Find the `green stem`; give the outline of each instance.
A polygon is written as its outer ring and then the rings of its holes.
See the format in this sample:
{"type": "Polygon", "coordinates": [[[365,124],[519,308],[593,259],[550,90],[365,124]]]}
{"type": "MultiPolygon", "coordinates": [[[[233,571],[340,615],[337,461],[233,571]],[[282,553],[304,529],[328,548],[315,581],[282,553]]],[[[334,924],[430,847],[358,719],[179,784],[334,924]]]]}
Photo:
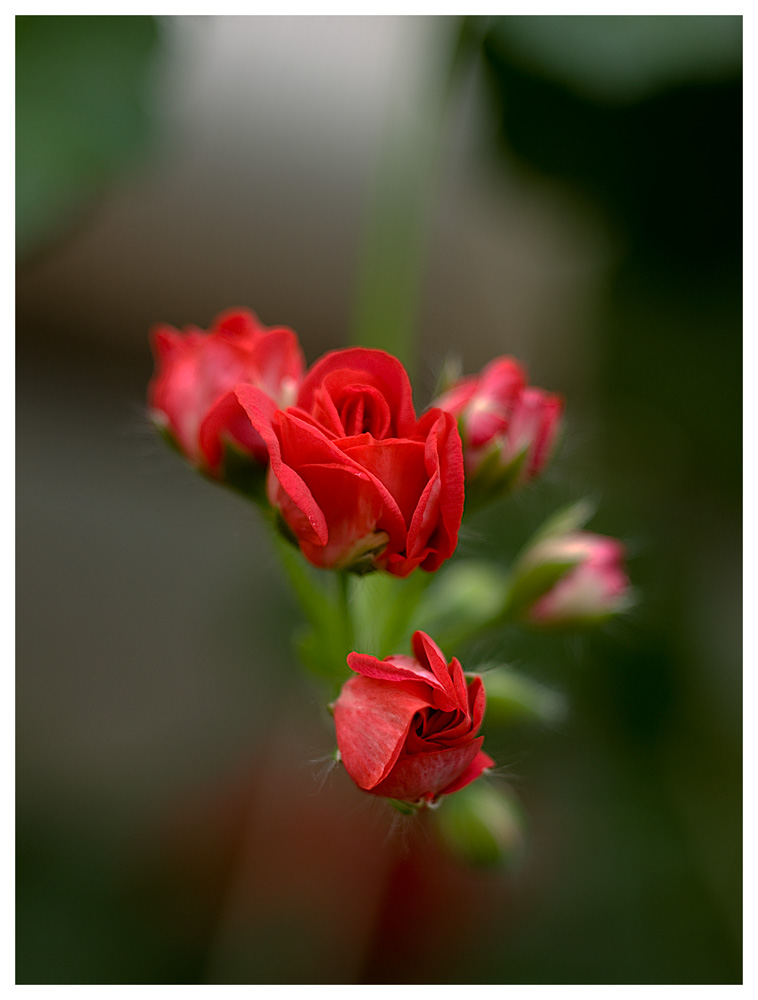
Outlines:
{"type": "Polygon", "coordinates": [[[490,632],[508,624],[514,624],[507,609],[505,613],[500,613],[489,620],[471,625],[463,625],[440,634],[438,641],[441,647],[454,653],[465,643],[471,640],[484,637],[490,632]]]}
{"type": "Polygon", "coordinates": [[[351,607],[350,602],[351,574],[346,571],[340,571],[337,575],[339,611],[340,616],[343,626],[345,641],[345,654],[354,650],[355,646],[355,639],[351,607]]]}

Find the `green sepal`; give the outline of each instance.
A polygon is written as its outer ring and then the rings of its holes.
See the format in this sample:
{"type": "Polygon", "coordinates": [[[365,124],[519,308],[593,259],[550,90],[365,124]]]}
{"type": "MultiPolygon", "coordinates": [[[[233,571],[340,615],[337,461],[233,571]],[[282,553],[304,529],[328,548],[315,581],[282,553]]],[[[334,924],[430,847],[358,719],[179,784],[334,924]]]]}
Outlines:
{"type": "Polygon", "coordinates": [[[278,536],[298,551],[300,551],[299,541],[291,528],[282,515],[279,509],[274,509],[273,523],[278,536]]]}
{"type": "Polygon", "coordinates": [[[423,803],[416,803],[393,799],[387,799],[388,803],[399,812],[404,815],[414,815],[423,807],[423,803]]]}
{"type": "Polygon", "coordinates": [[[150,417],[151,422],[157,434],[170,449],[186,460],[187,457],[179,443],[178,439],[165,418],[159,413],[152,413],[150,417]]]}
{"type": "Polygon", "coordinates": [[[550,537],[565,535],[575,532],[584,527],[594,514],[596,510],[596,504],[588,498],[584,498],[561,508],[547,519],[531,537],[525,549],[526,550],[550,537]]]}
{"type": "Polygon", "coordinates": [[[461,358],[457,355],[448,354],[445,358],[443,364],[438,373],[434,389],[431,398],[436,399],[445,394],[457,384],[463,378],[463,371],[461,358]]]}
{"type": "Polygon", "coordinates": [[[524,566],[515,570],[505,607],[505,616],[514,619],[519,618],[526,608],[530,607],[550,590],[572,569],[581,561],[581,555],[576,557],[542,562],[532,566],[524,566]]]}
{"type": "Polygon", "coordinates": [[[466,478],[466,497],[465,512],[469,512],[480,508],[487,503],[500,499],[514,491],[520,481],[523,467],[529,452],[529,446],[522,450],[505,466],[502,461],[502,443],[495,443],[489,451],[480,461],[475,472],[466,478]]]}
{"type": "Polygon", "coordinates": [[[343,570],[359,576],[363,576],[377,570],[375,560],[386,548],[389,541],[389,534],[384,531],[375,531],[362,538],[347,552],[342,560],[333,568],[343,570]]]}

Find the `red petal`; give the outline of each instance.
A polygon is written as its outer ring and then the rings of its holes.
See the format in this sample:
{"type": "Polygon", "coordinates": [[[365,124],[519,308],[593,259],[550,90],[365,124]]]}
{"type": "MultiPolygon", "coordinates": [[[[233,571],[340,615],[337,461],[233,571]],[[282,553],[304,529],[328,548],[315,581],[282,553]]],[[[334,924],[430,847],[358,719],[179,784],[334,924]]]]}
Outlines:
{"type": "Polygon", "coordinates": [[[268,329],[260,321],[255,313],[246,308],[229,308],[215,317],[209,332],[230,335],[235,338],[246,339],[252,344],[268,329]]]}
{"type": "Polygon", "coordinates": [[[408,555],[422,559],[423,569],[435,571],[443,561],[451,556],[455,549],[463,513],[464,495],[464,476],[462,446],[454,418],[448,413],[438,410],[430,410],[421,419],[418,430],[427,432],[425,451],[425,460],[429,484],[420,499],[409,528],[408,537],[408,555]]]}
{"type": "Polygon", "coordinates": [[[371,790],[388,772],[401,752],[414,715],[428,704],[425,700],[409,693],[400,685],[391,685],[371,678],[356,676],[346,682],[334,707],[334,716],[338,746],[345,766],[352,779],[364,790],[371,790]]]}
{"type": "Polygon", "coordinates": [[[285,328],[277,328],[264,332],[255,347],[254,358],[262,387],[270,396],[282,406],[294,403],[297,391],[303,376],[304,359],[297,336],[292,330],[285,328]],[[293,390],[291,397],[287,400],[287,390],[293,390]]]}
{"type": "Polygon", "coordinates": [[[477,392],[479,380],[477,376],[468,376],[456,382],[453,386],[434,401],[433,407],[438,408],[450,413],[457,418],[463,411],[465,407],[477,392]]]}
{"type": "Polygon", "coordinates": [[[361,438],[355,438],[355,444],[345,442],[343,450],[382,483],[391,495],[402,513],[406,529],[410,523],[428,478],[424,464],[424,443],[417,441],[392,439],[379,441],[362,434],[361,438]]]}
{"type": "Polygon", "coordinates": [[[382,781],[369,789],[375,794],[408,801],[415,801],[421,798],[432,798],[451,785],[468,770],[475,759],[483,741],[483,737],[479,737],[460,746],[446,749],[400,757],[382,781]]]}
{"type": "Polygon", "coordinates": [[[449,667],[449,673],[454,688],[457,707],[469,716],[469,695],[465,677],[460,662],[454,657],[451,661],[449,667]]]}
{"type": "Polygon", "coordinates": [[[157,361],[162,362],[166,360],[182,348],[185,339],[179,331],[167,324],[160,324],[155,326],[151,329],[150,336],[153,353],[157,361]]]}
{"type": "Polygon", "coordinates": [[[381,391],[394,418],[396,437],[409,437],[413,432],[416,421],[409,378],[401,362],[384,351],[361,348],[352,348],[327,353],[311,367],[304,380],[298,399],[298,405],[311,412],[316,401],[316,392],[328,374],[343,372],[345,384],[357,383],[373,385],[381,391]]]}
{"type": "Polygon", "coordinates": [[[486,692],[484,684],[480,677],[474,677],[469,684],[467,693],[471,718],[472,732],[477,732],[481,725],[484,716],[486,705],[486,692]]]}
{"type": "MultiPolygon", "coordinates": [[[[368,473],[358,467],[343,462],[300,466],[295,474],[308,491],[309,503],[315,506],[325,521],[327,536],[316,545],[314,539],[303,536],[292,518],[293,510],[279,498],[282,513],[298,535],[304,554],[315,565],[327,568],[344,568],[351,564],[371,535],[375,534],[386,508],[376,483],[368,473]]],[[[298,509],[307,512],[302,495],[297,502],[298,509]]],[[[283,486],[285,482],[280,469],[277,474],[283,486]]],[[[287,494],[295,500],[288,486],[287,494]]]]}
{"type": "Polygon", "coordinates": [[[486,753],[479,751],[474,759],[468,767],[456,778],[441,790],[438,794],[445,795],[459,790],[478,778],[487,769],[494,766],[495,762],[486,753]]]}
{"type": "MultiPolygon", "coordinates": [[[[200,448],[211,471],[217,471],[222,457],[223,439],[227,438],[235,442],[252,455],[260,464],[265,465],[268,461],[268,451],[265,443],[259,432],[255,429],[247,413],[240,403],[236,393],[233,389],[215,403],[204,418],[199,431],[200,448]]],[[[275,411],[275,404],[264,392],[249,385],[250,394],[257,393],[258,405],[262,412],[267,412],[271,417],[275,411]]]]}
{"type": "MultiPolygon", "coordinates": [[[[407,656],[396,656],[381,660],[367,654],[352,652],[347,657],[348,664],[352,670],[364,676],[390,682],[419,682],[439,690],[445,690],[436,676],[414,658],[407,656]]],[[[432,705],[433,699],[430,691],[427,704],[432,705]]]]}
{"type": "Polygon", "coordinates": [[[431,637],[419,630],[412,635],[412,649],[418,661],[422,664],[426,664],[437,680],[444,697],[435,699],[435,707],[443,711],[450,711],[458,707],[456,700],[454,686],[451,680],[445,656],[431,637]]]}
{"type": "MultiPolygon", "coordinates": [[[[261,406],[260,391],[249,385],[240,385],[235,388],[236,395],[255,428],[260,434],[268,449],[270,465],[269,479],[274,478],[275,484],[273,492],[277,492],[276,483],[280,486],[290,501],[286,519],[300,539],[304,538],[325,545],[328,539],[327,521],[307,486],[299,475],[283,461],[279,436],[282,432],[282,420],[286,415],[277,410],[273,416],[261,406]]],[[[308,428],[316,437],[316,447],[320,446],[319,433],[315,428],[308,428]]],[[[327,447],[325,453],[330,454],[327,440],[320,435],[327,447]]]]}

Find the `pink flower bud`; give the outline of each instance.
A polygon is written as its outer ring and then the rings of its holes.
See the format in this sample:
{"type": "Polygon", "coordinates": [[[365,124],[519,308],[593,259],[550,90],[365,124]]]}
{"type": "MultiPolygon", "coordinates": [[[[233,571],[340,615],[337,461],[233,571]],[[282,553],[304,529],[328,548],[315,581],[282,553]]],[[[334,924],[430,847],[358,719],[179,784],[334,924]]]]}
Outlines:
{"type": "Polygon", "coordinates": [[[295,332],[283,327],[267,328],[248,310],[230,310],[217,317],[208,332],[192,327],[186,328],[183,333],[168,325],[157,325],[152,332],[152,343],[157,368],[148,390],[148,403],[152,420],[171,437],[185,456],[203,471],[219,476],[225,444],[230,444],[262,466],[268,463],[267,448],[232,392],[237,384],[248,384],[255,388],[261,408],[273,412],[294,402],[303,377],[304,361],[295,332]]]}
{"type": "Polygon", "coordinates": [[[479,375],[462,379],[435,401],[434,405],[454,415],[458,421],[463,444],[467,488],[472,487],[480,494],[502,492],[535,478],[547,463],[556,440],[563,406],[562,400],[557,396],[527,385],[524,369],[513,358],[501,357],[490,362],[479,375]]]}
{"type": "MultiPolygon", "coordinates": [[[[518,575],[531,574],[553,566],[565,568],[552,585],[524,609],[523,616],[532,624],[542,626],[571,626],[591,624],[624,610],[631,604],[631,589],[628,577],[623,567],[624,547],[617,539],[584,532],[578,532],[561,536],[549,537],[536,545],[524,558],[518,575]]],[[[518,576],[513,589],[518,592],[518,576]]]]}
{"type": "Polygon", "coordinates": [[[413,656],[393,656],[381,661],[370,655],[353,652],[348,657],[348,664],[357,675],[346,682],[333,708],[340,757],[351,778],[361,789],[376,795],[407,802],[427,802],[465,787],[495,763],[480,749],[484,738],[477,735],[484,715],[486,694],[480,677],[467,681],[457,658],[449,663],[431,638],[418,630],[412,638],[413,656]]]}

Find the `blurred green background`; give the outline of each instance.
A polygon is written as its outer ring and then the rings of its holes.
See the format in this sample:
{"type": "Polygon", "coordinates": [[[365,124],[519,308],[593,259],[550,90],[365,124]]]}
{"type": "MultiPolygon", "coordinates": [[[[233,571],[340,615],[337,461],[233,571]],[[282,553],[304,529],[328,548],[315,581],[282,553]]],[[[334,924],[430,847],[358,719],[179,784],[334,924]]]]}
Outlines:
{"type": "Polygon", "coordinates": [[[742,20],[733,16],[407,17],[17,17],[17,983],[737,983],[741,981],[741,418],[742,20]],[[625,539],[639,602],[633,613],[593,635],[551,637],[504,631],[455,651],[468,669],[497,658],[566,693],[572,710],[560,726],[491,726],[486,745],[528,816],[529,844],[523,866],[512,874],[471,872],[446,855],[425,823],[395,817],[327,765],[334,739],[317,690],[299,675],[288,640],[299,619],[261,525],[243,501],[197,478],[154,437],[143,410],[151,368],[146,330],[156,321],[205,324],[230,305],[249,305],[268,323],[294,326],[309,360],[354,338],[392,346],[412,362],[417,409],[430,400],[436,373],[450,353],[471,373],[499,353],[527,362],[533,382],[566,396],[567,439],[548,477],[527,491],[476,516],[461,535],[460,555],[509,559],[552,508],[589,493],[599,504],[591,528],[625,539]]]}

